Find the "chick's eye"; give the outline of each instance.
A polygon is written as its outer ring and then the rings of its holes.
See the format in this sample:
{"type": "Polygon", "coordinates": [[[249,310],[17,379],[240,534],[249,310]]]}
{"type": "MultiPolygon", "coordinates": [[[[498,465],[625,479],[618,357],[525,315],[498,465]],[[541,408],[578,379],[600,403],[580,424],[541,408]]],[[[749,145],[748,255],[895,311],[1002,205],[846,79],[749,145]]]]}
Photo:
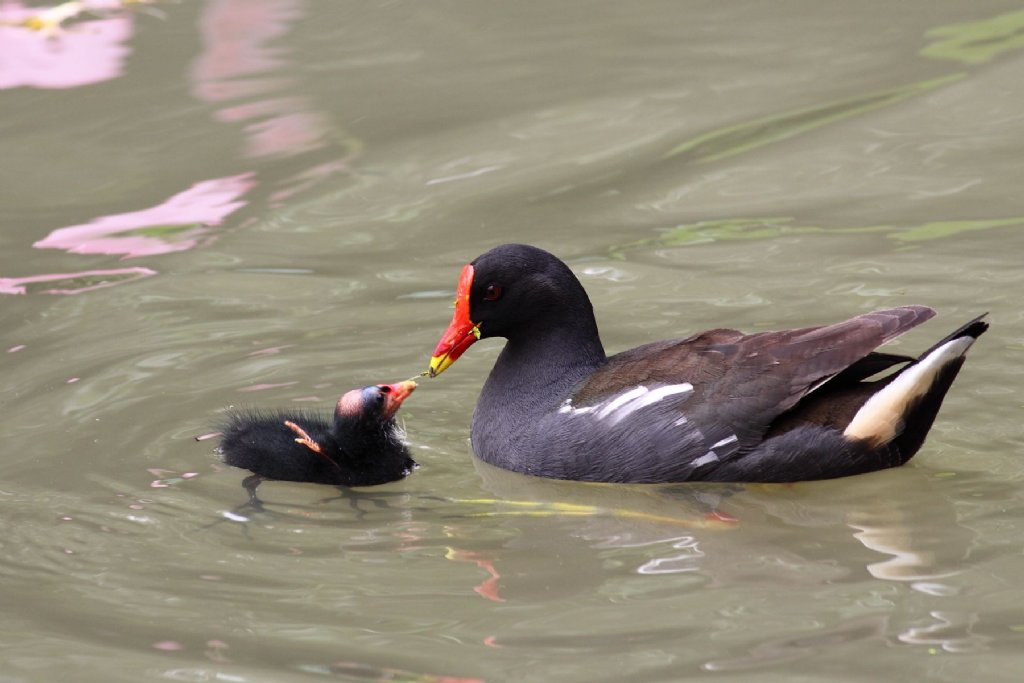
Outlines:
{"type": "Polygon", "coordinates": [[[484,300],[491,301],[497,301],[502,295],[502,288],[499,284],[491,283],[487,285],[487,286],[483,295],[484,300]]]}

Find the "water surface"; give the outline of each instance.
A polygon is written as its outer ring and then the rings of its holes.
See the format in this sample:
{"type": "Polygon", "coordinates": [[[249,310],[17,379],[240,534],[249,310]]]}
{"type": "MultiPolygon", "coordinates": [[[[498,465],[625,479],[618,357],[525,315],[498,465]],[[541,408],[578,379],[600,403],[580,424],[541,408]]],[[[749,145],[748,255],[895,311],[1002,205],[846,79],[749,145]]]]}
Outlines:
{"type": "Polygon", "coordinates": [[[446,3],[233,0],[98,7],[48,28],[36,9],[0,1],[0,313],[0,435],[0,567],[5,615],[0,631],[2,681],[340,681],[1017,680],[1024,658],[1022,403],[1024,206],[1019,181],[1024,131],[1020,5],[1008,2],[813,3],[591,2],[446,3]],[[976,346],[922,452],[906,468],[837,481],[781,486],[616,486],[544,481],[496,470],[472,460],[467,440],[471,407],[501,343],[481,342],[440,378],[425,382],[401,411],[420,470],[403,482],[357,491],[288,483],[264,484],[265,513],[226,516],[244,502],[243,472],[219,465],[211,441],[197,442],[227,406],[323,408],[354,385],[402,379],[421,371],[446,324],[459,267],[489,247],[508,240],[535,243],[566,257],[591,294],[609,351],[718,326],[755,330],[826,323],[879,307],[923,302],[940,314],[895,345],[912,354],[984,310],[994,325],[976,346]]]}

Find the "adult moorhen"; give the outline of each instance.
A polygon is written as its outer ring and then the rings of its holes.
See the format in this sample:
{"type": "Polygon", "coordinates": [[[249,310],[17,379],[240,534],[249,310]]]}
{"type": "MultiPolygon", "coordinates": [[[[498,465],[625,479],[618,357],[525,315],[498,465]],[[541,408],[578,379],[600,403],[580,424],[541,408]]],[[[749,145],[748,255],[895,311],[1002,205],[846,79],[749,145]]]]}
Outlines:
{"type": "Polygon", "coordinates": [[[721,328],[684,338],[650,343],[607,358],[602,346],[589,297],[570,269],[554,255],[533,246],[510,244],[493,248],[463,268],[458,284],[454,317],[431,358],[429,376],[440,374],[479,338],[505,337],[507,341],[484,386],[473,415],[471,433],[475,454],[491,464],[528,474],[561,479],[615,482],[741,481],[786,482],[841,477],[905,464],[920,448],[945,395],[963,363],[966,350],[988,327],[980,315],[916,358],[872,351],[879,346],[932,317],[935,312],[924,306],[906,306],[864,314],[833,325],[751,334],[721,328]],[[872,375],[889,370],[888,376],[872,380],[872,375]]]}
{"type": "Polygon", "coordinates": [[[228,415],[218,450],[227,464],[252,471],[256,476],[245,483],[252,495],[261,478],[349,486],[369,486],[401,479],[417,467],[403,442],[402,433],[394,418],[396,412],[417,385],[411,380],[395,384],[382,384],[349,391],[338,400],[332,422],[317,414],[281,412],[236,412],[228,415]]]}

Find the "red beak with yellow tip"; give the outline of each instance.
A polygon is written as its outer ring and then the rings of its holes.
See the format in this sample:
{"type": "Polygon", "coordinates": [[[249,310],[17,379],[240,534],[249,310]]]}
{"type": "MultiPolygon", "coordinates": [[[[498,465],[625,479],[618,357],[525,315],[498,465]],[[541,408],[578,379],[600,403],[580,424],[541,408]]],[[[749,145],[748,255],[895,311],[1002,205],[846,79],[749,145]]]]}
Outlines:
{"type": "Polygon", "coordinates": [[[387,385],[378,385],[379,389],[384,392],[385,396],[384,414],[388,418],[392,417],[400,407],[403,401],[416,389],[417,385],[415,381],[410,379],[399,383],[387,385]]]}
{"type": "Polygon", "coordinates": [[[481,337],[479,326],[470,320],[470,294],[473,282],[474,270],[473,265],[466,265],[462,270],[458,283],[455,304],[455,309],[452,321],[439,342],[430,361],[428,373],[430,377],[435,377],[449,367],[467,349],[481,337]]]}

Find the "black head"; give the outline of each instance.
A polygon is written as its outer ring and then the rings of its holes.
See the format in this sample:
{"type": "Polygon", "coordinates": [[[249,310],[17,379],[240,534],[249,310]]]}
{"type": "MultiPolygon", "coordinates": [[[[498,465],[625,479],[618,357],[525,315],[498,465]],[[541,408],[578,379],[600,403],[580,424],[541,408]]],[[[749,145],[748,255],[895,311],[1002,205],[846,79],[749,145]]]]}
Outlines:
{"type": "Polygon", "coordinates": [[[430,367],[430,375],[435,376],[444,370],[478,339],[489,337],[505,337],[511,342],[555,336],[561,337],[568,347],[575,343],[578,348],[587,347],[603,357],[591,303],[580,282],[566,264],[550,253],[536,247],[520,244],[506,244],[488,251],[463,268],[458,285],[453,319],[435,350],[430,367]]]}
{"type": "Polygon", "coordinates": [[[592,312],[589,300],[580,282],[566,264],[549,252],[533,246],[520,244],[505,244],[486,252],[472,262],[473,276],[469,302],[469,317],[480,329],[481,337],[507,337],[529,333],[530,328],[539,323],[550,325],[576,314],[581,306],[592,312]]]}

